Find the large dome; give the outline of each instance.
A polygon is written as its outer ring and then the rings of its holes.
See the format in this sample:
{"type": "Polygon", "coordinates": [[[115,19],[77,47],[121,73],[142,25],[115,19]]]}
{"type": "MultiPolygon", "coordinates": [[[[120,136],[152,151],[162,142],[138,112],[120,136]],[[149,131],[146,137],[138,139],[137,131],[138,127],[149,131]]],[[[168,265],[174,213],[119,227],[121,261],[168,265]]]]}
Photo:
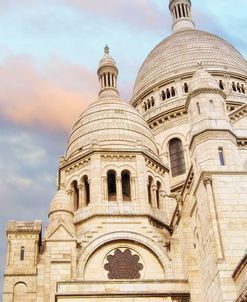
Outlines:
{"type": "Polygon", "coordinates": [[[66,153],[66,158],[69,159],[75,156],[82,152],[87,152],[94,146],[101,149],[122,150],[130,150],[137,149],[138,146],[143,146],[146,150],[154,155],[157,155],[157,148],[155,144],[153,136],[145,121],[132,106],[122,101],[115,99],[105,99],[92,104],[79,118],[72,129],[68,142],[68,145],[66,153]]]}
{"type": "Polygon", "coordinates": [[[224,40],[212,34],[206,32],[192,29],[194,30],[186,30],[179,32],[173,34],[158,44],[148,56],[144,62],[138,74],[135,84],[133,94],[133,101],[140,97],[145,92],[160,83],[167,80],[172,77],[181,75],[187,72],[195,71],[198,63],[201,63],[207,70],[226,71],[244,75],[247,76],[247,63],[243,56],[233,47],[224,40]]]}

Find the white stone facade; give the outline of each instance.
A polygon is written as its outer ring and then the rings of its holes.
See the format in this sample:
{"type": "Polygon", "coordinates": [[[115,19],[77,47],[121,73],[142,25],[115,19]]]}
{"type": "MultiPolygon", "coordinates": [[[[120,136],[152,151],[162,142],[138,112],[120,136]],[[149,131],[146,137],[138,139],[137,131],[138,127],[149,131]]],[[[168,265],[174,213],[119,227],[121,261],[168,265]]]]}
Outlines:
{"type": "Polygon", "coordinates": [[[95,302],[121,302],[244,302],[246,297],[247,198],[247,62],[231,45],[216,36],[196,30],[191,15],[191,0],[170,0],[170,8],[173,18],[173,34],[158,45],[146,59],[137,77],[131,105],[120,100],[117,85],[118,69],[107,48],[98,68],[100,87],[99,100],[88,108],[79,118],[72,129],[65,154],[60,161],[58,177],[58,191],[51,204],[48,224],[41,239],[41,221],[27,222],[10,221],[7,229],[8,243],[7,260],[4,281],[3,302],[95,302]]]}

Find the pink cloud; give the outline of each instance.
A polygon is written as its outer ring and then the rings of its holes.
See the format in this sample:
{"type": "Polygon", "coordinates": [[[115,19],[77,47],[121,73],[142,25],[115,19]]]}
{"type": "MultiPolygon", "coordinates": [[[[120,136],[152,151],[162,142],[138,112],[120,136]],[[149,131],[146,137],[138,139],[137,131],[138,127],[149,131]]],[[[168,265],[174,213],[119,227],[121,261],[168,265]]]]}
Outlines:
{"type": "MultiPolygon", "coordinates": [[[[108,17],[116,21],[126,22],[126,24],[131,24],[139,27],[158,30],[166,25],[170,25],[170,20],[168,21],[165,15],[166,10],[164,9],[164,13],[156,6],[155,6],[153,2],[149,0],[109,0],[105,1],[99,0],[62,0],[64,4],[72,5],[84,11],[88,11],[101,16],[108,17]]],[[[164,3],[164,7],[167,5],[164,3]]]]}
{"type": "Polygon", "coordinates": [[[45,129],[59,130],[69,129],[80,114],[90,103],[96,99],[98,86],[96,73],[94,74],[81,65],[70,64],[56,58],[52,58],[42,67],[38,66],[33,58],[26,56],[20,56],[18,57],[10,57],[3,62],[0,66],[0,115],[11,122],[19,125],[44,127],[45,129]]]}

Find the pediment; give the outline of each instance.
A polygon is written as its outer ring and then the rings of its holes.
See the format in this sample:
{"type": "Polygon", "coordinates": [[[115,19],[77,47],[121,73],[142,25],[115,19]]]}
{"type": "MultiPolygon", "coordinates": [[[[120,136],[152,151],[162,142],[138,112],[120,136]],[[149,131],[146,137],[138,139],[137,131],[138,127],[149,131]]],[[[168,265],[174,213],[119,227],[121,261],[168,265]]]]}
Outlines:
{"type": "Polygon", "coordinates": [[[69,240],[75,240],[75,238],[74,236],[68,228],[62,224],[60,224],[49,233],[47,237],[48,240],[60,240],[64,241],[69,240]]]}

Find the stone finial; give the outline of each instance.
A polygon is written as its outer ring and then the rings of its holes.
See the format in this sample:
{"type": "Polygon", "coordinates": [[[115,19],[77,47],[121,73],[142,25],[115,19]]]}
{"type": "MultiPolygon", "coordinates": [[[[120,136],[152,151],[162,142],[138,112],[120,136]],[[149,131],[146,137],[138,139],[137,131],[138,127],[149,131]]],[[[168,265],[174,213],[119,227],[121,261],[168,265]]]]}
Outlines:
{"type": "Polygon", "coordinates": [[[104,49],[105,54],[109,54],[110,50],[110,49],[106,43],[106,45],[104,49]]]}

